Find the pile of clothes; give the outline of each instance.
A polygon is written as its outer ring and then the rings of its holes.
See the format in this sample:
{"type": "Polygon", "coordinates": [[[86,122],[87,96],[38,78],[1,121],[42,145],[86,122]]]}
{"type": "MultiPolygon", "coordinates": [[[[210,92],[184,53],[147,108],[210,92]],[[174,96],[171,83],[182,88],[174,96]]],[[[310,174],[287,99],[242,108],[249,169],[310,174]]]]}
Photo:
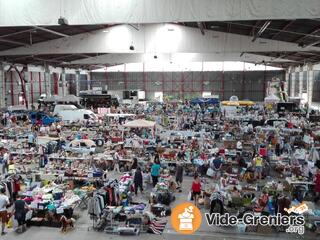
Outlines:
{"type": "Polygon", "coordinates": [[[81,198],[72,191],[64,191],[62,186],[53,184],[41,188],[37,187],[31,191],[27,191],[23,193],[24,199],[23,199],[32,209],[47,210],[59,214],[63,213],[64,209],[72,208],[74,204],[75,204],[81,201],[81,198]]]}

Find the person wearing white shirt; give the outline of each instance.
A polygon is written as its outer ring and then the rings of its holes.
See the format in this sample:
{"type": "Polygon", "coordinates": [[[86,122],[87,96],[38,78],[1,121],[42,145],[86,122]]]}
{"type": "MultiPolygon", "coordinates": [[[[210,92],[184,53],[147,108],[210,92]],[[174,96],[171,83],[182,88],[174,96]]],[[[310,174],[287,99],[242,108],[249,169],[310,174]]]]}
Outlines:
{"type": "Polygon", "coordinates": [[[5,235],[7,233],[3,230],[5,230],[5,227],[8,221],[7,214],[7,206],[10,204],[9,199],[5,194],[5,189],[3,188],[1,189],[0,190],[0,217],[2,224],[1,235],[5,235]]]}
{"type": "Polygon", "coordinates": [[[315,163],[311,160],[310,159],[306,162],[308,163],[308,168],[309,168],[312,175],[315,175],[316,173],[315,163]]]}
{"type": "Polygon", "coordinates": [[[238,141],[236,145],[237,151],[242,151],[242,142],[240,141],[238,141]]]}
{"type": "Polygon", "coordinates": [[[114,162],[114,171],[120,173],[119,162],[120,164],[120,156],[118,152],[118,149],[114,154],[113,158],[114,162]]]}
{"type": "Polygon", "coordinates": [[[6,151],[3,156],[3,167],[2,171],[4,175],[5,174],[8,172],[8,164],[10,157],[9,153],[7,152],[9,151],[6,151]]]}
{"type": "Polygon", "coordinates": [[[315,162],[319,160],[320,160],[320,158],[318,150],[314,147],[312,147],[309,155],[309,159],[313,162],[315,162]]]}

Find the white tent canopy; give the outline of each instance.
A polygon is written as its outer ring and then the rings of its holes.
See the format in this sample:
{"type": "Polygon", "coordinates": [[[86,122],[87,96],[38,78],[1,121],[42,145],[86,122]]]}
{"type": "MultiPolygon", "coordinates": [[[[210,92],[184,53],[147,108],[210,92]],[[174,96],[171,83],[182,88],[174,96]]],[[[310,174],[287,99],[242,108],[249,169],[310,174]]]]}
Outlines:
{"type": "Polygon", "coordinates": [[[156,124],[156,122],[144,120],[145,119],[137,119],[139,120],[134,120],[126,123],[126,124],[122,125],[125,127],[132,128],[154,128],[156,124]]]}
{"type": "Polygon", "coordinates": [[[268,96],[264,99],[265,104],[266,103],[278,103],[280,100],[278,97],[273,94],[272,94],[268,96]]]}
{"type": "Polygon", "coordinates": [[[67,19],[69,25],[113,24],[118,23],[148,23],[171,22],[223,21],[281,19],[291,19],[293,15],[295,19],[309,19],[318,18],[320,13],[319,0],[236,0],[128,0],[119,0],[115,1],[107,0],[62,0],[58,1],[46,0],[0,0],[0,26],[40,26],[57,25],[59,16],[67,19]]]}

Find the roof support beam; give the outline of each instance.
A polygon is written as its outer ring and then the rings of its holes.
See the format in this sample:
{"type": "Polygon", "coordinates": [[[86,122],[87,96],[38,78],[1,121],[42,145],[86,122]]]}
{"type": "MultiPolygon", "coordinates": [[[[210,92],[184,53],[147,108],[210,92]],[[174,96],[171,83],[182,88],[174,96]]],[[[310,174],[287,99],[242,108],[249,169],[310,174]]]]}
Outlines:
{"type": "Polygon", "coordinates": [[[320,40],[319,39],[318,41],[311,43],[307,45],[302,46],[303,48],[307,48],[320,44],[320,40]]]}
{"type": "Polygon", "coordinates": [[[319,37],[320,39],[320,36],[316,36],[313,34],[320,32],[320,28],[319,27],[315,29],[309,33],[303,36],[298,38],[298,39],[295,40],[295,42],[300,42],[306,38],[309,37],[319,37]]]}
{"type": "MultiPolygon", "coordinates": [[[[120,25],[108,28],[108,34],[102,30],[93,31],[91,35],[85,33],[71,36],[67,38],[60,38],[53,40],[34,44],[29,47],[22,47],[0,51],[0,56],[19,55],[36,55],[59,54],[73,54],[120,53],[214,53],[218,53],[222,54],[226,53],[255,52],[289,52],[306,51],[294,43],[290,43],[281,41],[265,39],[263,45],[259,41],[251,42],[251,37],[237,34],[226,33],[207,30],[204,36],[199,33],[199,29],[186,27],[175,24],[150,24],[141,26],[139,32],[127,25],[120,25]],[[129,49],[130,44],[134,46],[134,50],[129,49]]],[[[318,50],[318,47],[310,47],[308,51],[318,50]]]]}
{"type": "Polygon", "coordinates": [[[57,63],[61,63],[61,61],[52,59],[45,59],[38,57],[32,57],[34,58],[32,59],[39,60],[35,62],[41,61],[39,62],[50,62],[57,63]]]}
{"type": "Polygon", "coordinates": [[[8,39],[0,38],[0,42],[10,43],[13,44],[21,46],[26,46],[26,47],[31,45],[18,41],[10,40],[8,39]]]}
{"type": "MultiPolygon", "coordinates": [[[[240,57],[240,52],[236,53],[224,53],[226,54],[213,53],[207,54],[209,53],[174,53],[176,54],[165,53],[157,54],[157,59],[154,58],[152,53],[148,54],[139,53],[133,54],[128,53],[126,54],[106,54],[84,59],[75,60],[70,62],[70,64],[82,64],[86,65],[97,64],[110,64],[131,63],[152,62],[156,63],[167,62],[199,62],[222,61],[237,61],[256,62],[260,62],[264,61],[268,62],[273,60],[273,57],[258,55],[259,54],[243,53],[240,57]]],[[[290,62],[290,60],[284,59],[280,59],[273,62],[290,62]]]]}
{"type": "Polygon", "coordinates": [[[26,29],[28,30],[24,30],[16,32],[10,33],[5,35],[1,35],[0,38],[4,38],[14,36],[19,34],[29,32],[34,30],[32,29],[26,29]]]}
{"type": "MultiPolygon", "coordinates": [[[[308,36],[311,37],[319,37],[316,35],[312,35],[299,32],[290,31],[286,30],[284,30],[273,28],[268,27],[268,30],[271,30],[277,32],[282,31],[280,32],[292,34],[304,37],[308,36]]],[[[244,23],[236,22],[230,22],[231,24],[241,26],[250,27],[257,28],[253,25],[244,23]]]]}
{"type": "Polygon", "coordinates": [[[273,58],[273,61],[280,60],[286,58],[295,54],[296,53],[289,52],[285,52],[287,53],[284,53],[275,58],[273,58]]]}
{"type": "Polygon", "coordinates": [[[63,37],[69,37],[69,35],[55,31],[47,28],[38,26],[34,26],[35,29],[38,29],[46,32],[51,33],[55,35],[57,35],[63,37]]]}
{"type": "Polygon", "coordinates": [[[85,54],[76,54],[82,57],[89,58],[93,57],[92,56],[85,54]]]}
{"type": "Polygon", "coordinates": [[[275,39],[277,37],[282,33],[283,33],[283,31],[287,30],[295,21],[296,20],[292,20],[290,21],[278,32],[274,34],[271,38],[271,39],[275,39]]]}

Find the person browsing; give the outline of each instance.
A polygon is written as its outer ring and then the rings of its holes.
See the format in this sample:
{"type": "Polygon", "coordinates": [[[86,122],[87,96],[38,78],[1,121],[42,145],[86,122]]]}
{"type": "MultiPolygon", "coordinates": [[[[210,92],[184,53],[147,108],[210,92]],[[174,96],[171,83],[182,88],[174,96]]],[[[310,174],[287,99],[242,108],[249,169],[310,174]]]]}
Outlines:
{"type": "Polygon", "coordinates": [[[159,160],[156,159],[154,163],[152,164],[151,169],[151,174],[153,185],[154,188],[158,182],[159,174],[160,176],[160,170],[161,168],[159,160]]]}

